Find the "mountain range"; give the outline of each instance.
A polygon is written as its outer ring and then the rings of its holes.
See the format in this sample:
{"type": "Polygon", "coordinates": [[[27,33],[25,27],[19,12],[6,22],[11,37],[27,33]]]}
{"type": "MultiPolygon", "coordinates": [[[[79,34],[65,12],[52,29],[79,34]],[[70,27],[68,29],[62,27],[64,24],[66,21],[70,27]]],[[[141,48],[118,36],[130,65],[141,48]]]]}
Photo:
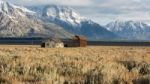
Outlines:
{"type": "Polygon", "coordinates": [[[36,15],[36,13],[30,10],[29,10],[26,8],[14,5],[10,3],[3,1],[0,0],[0,37],[43,37],[56,36],[60,38],[67,37],[65,38],[69,38],[72,34],[67,32],[61,27],[55,24],[51,23],[45,23],[39,19],[34,19],[30,17],[35,17],[36,15]]]}
{"type": "Polygon", "coordinates": [[[115,22],[111,22],[106,25],[106,28],[110,31],[122,37],[123,38],[125,38],[129,40],[150,40],[150,26],[142,22],[138,21],[113,21],[115,22]]]}
{"type": "Polygon", "coordinates": [[[81,16],[77,13],[75,12],[71,9],[67,7],[63,6],[50,5],[42,6],[38,6],[27,8],[19,6],[0,0],[0,37],[54,37],[65,38],[69,38],[74,35],[82,35],[88,38],[88,39],[92,39],[115,38],[118,36],[114,34],[98,24],[81,16]]]}
{"type": "Polygon", "coordinates": [[[38,14],[38,18],[39,18],[43,21],[47,23],[48,22],[56,24],[62,27],[68,32],[72,34],[78,35],[82,35],[88,38],[89,39],[95,40],[102,39],[113,39],[118,37],[118,36],[111,32],[107,30],[107,29],[96,23],[91,20],[88,19],[82,16],[74,10],[70,8],[63,6],[51,5],[47,5],[45,6],[33,6],[27,7],[31,10],[37,13],[38,14]]]}
{"type": "Polygon", "coordinates": [[[113,39],[119,39],[138,40],[150,40],[150,26],[146,24],[141,22],[131,21],[119,21],[111,22],[105,26],[101,26],[101,25],[83,16],[78,13],[73,9],[65,6],[55,5],[46,5],[30,6],[26,7],[18,6],[8,2],[0,0],[0,37],[49,37],[66,38],[70,38],[75,35],[81,35],[86,37],[87,39],[92,40],[97,40],[108,39],[106,40],[113,39]]]}

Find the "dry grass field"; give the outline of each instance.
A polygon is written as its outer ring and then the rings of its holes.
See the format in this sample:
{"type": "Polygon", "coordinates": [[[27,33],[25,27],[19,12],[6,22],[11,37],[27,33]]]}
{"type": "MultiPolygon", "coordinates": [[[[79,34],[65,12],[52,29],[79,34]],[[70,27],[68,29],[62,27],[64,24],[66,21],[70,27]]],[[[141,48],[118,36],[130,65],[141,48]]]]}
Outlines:
{"type": "Polygon", "coordinates": [[[0,48],[0,84],[150,84],[150,47],[117,47],[94,46],[96,47],[92,46],[85,48],[41,48],[37,46],[14,46],[16,45],[11,46],[1,45],[0,48]]]}

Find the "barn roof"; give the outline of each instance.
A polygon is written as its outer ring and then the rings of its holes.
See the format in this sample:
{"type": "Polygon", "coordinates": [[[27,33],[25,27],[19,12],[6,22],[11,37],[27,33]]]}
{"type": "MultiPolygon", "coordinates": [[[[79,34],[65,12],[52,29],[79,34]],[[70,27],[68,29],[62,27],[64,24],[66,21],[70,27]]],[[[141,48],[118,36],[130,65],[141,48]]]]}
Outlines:
{"type": "Polygon", "coordinates": [[[75,35],[74,38],[85,40],[86,40],[86,37],[77,35],[75,35]]]}

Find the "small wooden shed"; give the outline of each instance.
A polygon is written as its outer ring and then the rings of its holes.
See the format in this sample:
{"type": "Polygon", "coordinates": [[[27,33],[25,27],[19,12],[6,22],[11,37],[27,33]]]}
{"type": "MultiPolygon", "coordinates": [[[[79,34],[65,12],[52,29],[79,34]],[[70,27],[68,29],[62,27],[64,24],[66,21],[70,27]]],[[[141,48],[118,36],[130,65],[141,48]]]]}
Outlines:
{"type": "Polygon", "coordinates": [[[52,38],[54,39],[49,39],[43,42],[42,41],[41,47],[44,48],[64,48],[64,44],[61,40],[57,39],[52,38]]]}

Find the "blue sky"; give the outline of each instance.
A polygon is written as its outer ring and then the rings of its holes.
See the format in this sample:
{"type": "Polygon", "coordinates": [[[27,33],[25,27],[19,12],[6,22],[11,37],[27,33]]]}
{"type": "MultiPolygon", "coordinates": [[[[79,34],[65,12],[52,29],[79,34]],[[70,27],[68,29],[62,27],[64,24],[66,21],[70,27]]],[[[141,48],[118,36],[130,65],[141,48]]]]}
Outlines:
{"type": "Polygon", "coordinates": [[[35,5],[52,4],[57,4],[62,5],[69,6],[73,8],[77,11],[82,15],[90,19],[103,25],[111,21],[118,20],[129,20],[142,21],[146,23],[150,24],[150,0],[5,0],[16,4],[23,5],[35,5]]]}

